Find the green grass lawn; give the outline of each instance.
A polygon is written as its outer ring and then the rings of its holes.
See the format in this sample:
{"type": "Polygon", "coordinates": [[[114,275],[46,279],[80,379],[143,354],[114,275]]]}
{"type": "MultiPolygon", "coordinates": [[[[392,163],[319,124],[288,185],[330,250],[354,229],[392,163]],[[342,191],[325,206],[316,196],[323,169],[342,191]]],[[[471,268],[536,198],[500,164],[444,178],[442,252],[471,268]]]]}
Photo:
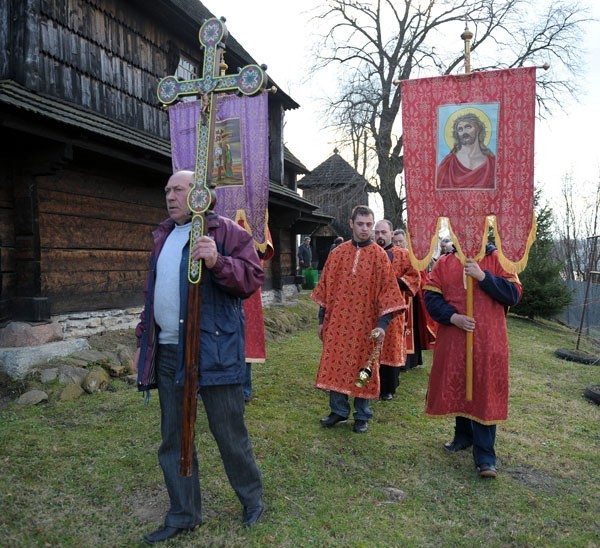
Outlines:
{"type": "MultiPolygon", "coordinates": [[[[599,408],[581,397],[588,384],[600,384],[600,368],[561,361],[552,354],[557,347],[573,347],[573,333],[554,325],[538,324],[511,317],[508,322],[511,345],[511,396],[508,422],[498,427],[497,445],[499,478],[485,481],[477,476],[470,453],[445,454],[441,445],[451,438],[453,421],[426,419],[423,414],[431,352],[425,352],[427,364],[401,375],[401,385],[394,401],[373,403],[375,416],[366,435],[353,434],[350,423],[323,430],[318,420],[329,413],[327,394],[312,388],[321,351],[315,324],[268,345],[268,362],[254,367],[255,395],[246,412],[257,460],[263,472],[267,511],[264,521],[248,531],[241,526],[241,508],[228,483],[200,405],[197,442],[201,465],[204,525],[192,534],[181,536],[164,546],[600,546],[599,464],[599,408]]],[[[110,391],[63,404],[52,398],[48,404],[26,409],[10,404],[0,411],[0,546],[140,546],[143,535],[161,525],[167,502],[157,458],[159,409],[156,393],[144,407],[142,395],[121,381],[112,381],[110,391]]]]}

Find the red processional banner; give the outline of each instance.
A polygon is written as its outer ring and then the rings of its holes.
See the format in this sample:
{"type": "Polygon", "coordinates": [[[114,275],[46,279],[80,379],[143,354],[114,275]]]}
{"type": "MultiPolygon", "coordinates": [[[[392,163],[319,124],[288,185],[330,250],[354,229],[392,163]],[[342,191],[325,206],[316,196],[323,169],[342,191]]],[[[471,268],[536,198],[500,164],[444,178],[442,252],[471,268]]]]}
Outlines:
{"type": "Polygon", "coordinates": [[[531,67],[402,81],[402,117],[409,248],[416,268],[423,270],[428,266],[438,245],[438,235],[442,220],[446,219],[460,258],[473,257],[478,260],[484,257],[489,227],[493,227],[500,260],[506,270],[516,273],[526,266],[529,249],[535,238],[534,185],[535,67],[531,67]]]}

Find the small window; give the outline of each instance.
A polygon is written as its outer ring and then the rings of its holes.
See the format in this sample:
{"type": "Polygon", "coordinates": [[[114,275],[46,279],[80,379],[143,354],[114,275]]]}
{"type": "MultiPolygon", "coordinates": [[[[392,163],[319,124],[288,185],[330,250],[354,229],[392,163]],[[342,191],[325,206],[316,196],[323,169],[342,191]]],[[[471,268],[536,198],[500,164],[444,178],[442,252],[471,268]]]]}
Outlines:
{"type": "MultiPolygon", "coordinates": [[[[200,73],[198,65],[193,61],[181,54],[175,76],[180,80],[190,80],[198,78],[200,73]]],[[[198,96],[192,95],[180,97],[183,102],[196,101],[198,96]]]]}

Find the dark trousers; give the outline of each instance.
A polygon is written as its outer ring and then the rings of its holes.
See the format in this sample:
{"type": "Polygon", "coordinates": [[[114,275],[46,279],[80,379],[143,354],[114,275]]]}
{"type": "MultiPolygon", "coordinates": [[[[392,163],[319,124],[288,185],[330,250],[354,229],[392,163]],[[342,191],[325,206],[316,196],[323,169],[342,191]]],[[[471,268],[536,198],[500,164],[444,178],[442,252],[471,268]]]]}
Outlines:
{"type": "Polygon", "coordinates": [[[252,362],[246,362],[246,373],[243,388],[244,397],[245,401],[249,401],[251,397],[252,393],[252,362]]]}
{"type": "MultiPolygon", "coordinates": [[[[348,395],[331,390],[329,393],[330,407],[331,411],[342,417],[348,418],[350,414],[350,404],[348,395]]],[[[354,397],[354,407],[355,411],[353,416],[355,420],[363,420],[367,421],[371,419],[373,415],[373,411],[369,407],[369,400],[364,398],[354,397]]]]}
{"type": "MultiPolygon", "coordinates": [[[[418,303],[413,299],[413,332],[414,354],[407,354],[405,369],[411,369],[423,364],[422,355],[422,350],[420,337],[419,322],[418,303]]],[[[426,321],[424,317],[422,321],[426,321]]]]}
{"type": "Polygon", "coordinates": [[[477,466],[484,464],[496,465],[496,456],[494,448],[496,435],[496,425],[484,425],[468,418],[456,416],[454,441],[462,445],[473,446],[473,458],[477,466]]]}
{"type": "Polygon", "coordinates": [[[400,367],[394,367],[386,365],[381,364],[379,369],[380,381],[380,394],[382,395],[388,393],[394,395],[399,384],[400,367]]]}
{"type": "MultiPolygon", "coordinates": [[[[162,443],[158,451],[158,457],[163,473],[170,500],[170,507],[164,525],[180,528],[190,528],[201,523],[201,497],[198,470],[198,457],[194,447],[192,477],[184,477],[179,474],[183,404],[183,386],[176,385],[174,380],[176,365],[177,345],[160,345],[157,358],[158,387],[161,411],[161,427],[162,443]]],[[[245,403],[241,384],[204,387],[199,392],[206,411],[209,427],[217,443],[228,479],[243,506],[248,507],[255,507],[260,504],[262,496],[262,483],[261,474],[256,464],[244,418],[245,403]]]]}

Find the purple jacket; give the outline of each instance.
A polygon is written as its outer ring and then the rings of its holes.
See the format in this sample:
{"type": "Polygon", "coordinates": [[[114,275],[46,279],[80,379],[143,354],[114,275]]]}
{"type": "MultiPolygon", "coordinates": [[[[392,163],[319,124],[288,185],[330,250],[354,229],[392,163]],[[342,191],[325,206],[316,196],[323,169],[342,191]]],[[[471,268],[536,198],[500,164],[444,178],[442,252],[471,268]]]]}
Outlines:
{"type": "MultiPolygon", "coordinates": [[[[245,322],[242,301],[256,291],[263,284],[264,274],[251,237],[245,230],[229,219],[210,213],[207,220],[207,233],[213,237],[219,253],[217,261],[212,269],[206,269],[203,284],[198,386],[238,384],[243,382],[245,373],[245,322]]],[[[136,330],[140,355],[138,369],[138,390],[147,390],[156,387],[155,359],[158,337],[158,327],[154,320],[154,293],[157,260],[166,239],[175,226],[173,219],[167,219],[153,232],[154,242],[145,289],[145,306],[136,330]]],[[[185,338],[187,317],[188,271],[189,243],[184,248],[180,264],[180,323],[176,383],[183,385],[184,379],[185,338]]]]}

